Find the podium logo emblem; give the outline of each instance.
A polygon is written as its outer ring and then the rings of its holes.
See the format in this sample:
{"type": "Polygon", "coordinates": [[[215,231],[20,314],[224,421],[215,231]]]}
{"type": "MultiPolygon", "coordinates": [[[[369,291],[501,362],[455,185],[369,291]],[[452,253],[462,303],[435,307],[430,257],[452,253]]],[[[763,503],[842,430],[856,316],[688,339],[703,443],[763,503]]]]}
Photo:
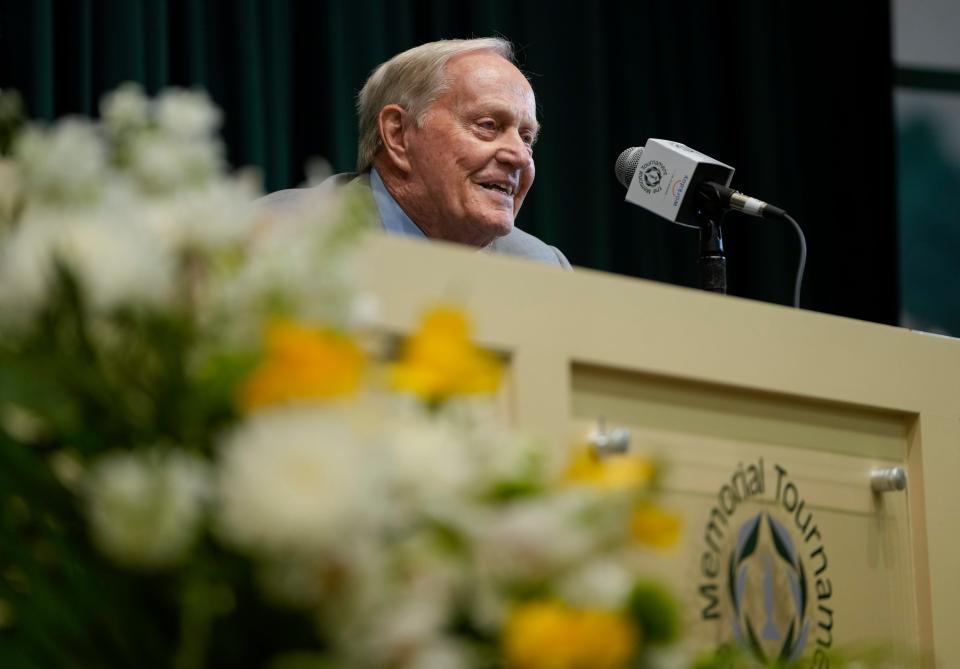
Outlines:
{"type": "Polygon", "coordinates": [[[795,661],[805,647],[810,630],[810,622],[806,615],[809,587],[803,562],[786,527],[767,512],[762,512],[742,523],[737,533],[735,545],[729,555],[727,580],[731,609],[731,624],[734,637],[741,647],[747,648],[759,661],[765,664],[771,661],[795,661]]]}
{"type": "Polygon", "coordinates": [[[819,669],[829,669],[830,659],[827,652],[833,645],[834,616],[828,555],[812,508],[784,467],[774,463],[769,473],[762,457],[754,463],[739,463],[730,479],[720,487],[704,526],[702,552],[699,557],[700,583],[697,590],[701,622],[714,627],[710,636],[724,643],[737,643],[764,664],[797,661],[805,652],[811,654],[813,665],[819,669]]]}

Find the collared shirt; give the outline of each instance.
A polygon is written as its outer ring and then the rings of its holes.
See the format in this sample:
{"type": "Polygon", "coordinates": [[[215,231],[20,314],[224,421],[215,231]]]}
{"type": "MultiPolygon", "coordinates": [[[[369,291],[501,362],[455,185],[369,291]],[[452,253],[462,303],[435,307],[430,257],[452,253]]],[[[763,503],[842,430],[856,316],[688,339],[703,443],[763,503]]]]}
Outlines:
{"type": "Polygon", "coordinates": [[[388,191],[375,167],[370,174],[370,181],[375,202],[385,231],[391,235],[396,235],[426,238],[424,233],[408,216],[388,191]]]}

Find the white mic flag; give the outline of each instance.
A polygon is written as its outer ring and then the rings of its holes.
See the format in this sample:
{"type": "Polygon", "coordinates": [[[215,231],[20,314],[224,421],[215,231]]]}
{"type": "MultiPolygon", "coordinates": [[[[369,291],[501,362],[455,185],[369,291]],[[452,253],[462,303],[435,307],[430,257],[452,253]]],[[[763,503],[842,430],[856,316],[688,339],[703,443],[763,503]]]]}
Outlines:
{"type": "Polygon", "coordinates": [[[633,175],[623,175],[630,179],[625,200],[642,207],[674,222],[692,227],[700,227],[696,217],[697,199],[693,194],[694,187],[708,180],[728,187],[735,169],[678,142],[650,138],[643,149],[636,148],[632,151],[642,151],[642,155],[633,154],[624,158],[624,164],[638,163],[633,175]]]}

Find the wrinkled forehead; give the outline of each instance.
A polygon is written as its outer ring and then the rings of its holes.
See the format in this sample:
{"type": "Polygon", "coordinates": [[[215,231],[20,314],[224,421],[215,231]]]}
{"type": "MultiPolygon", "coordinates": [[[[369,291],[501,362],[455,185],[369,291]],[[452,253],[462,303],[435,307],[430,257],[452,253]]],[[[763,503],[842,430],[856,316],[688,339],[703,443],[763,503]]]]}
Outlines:
{"type": "Polygon", "coordinates": [[[534,93],[531,84],[519,69],[512,63],[498,56],[493,56],[474,61],[469,67],[466,63],[461,69],[467,69],[466,75],[474,85],[483,86],[504,87],[519,95],[534,97],[534,93]]]}
{"type": "Polygon", "coordinates": [[[510,62],[497,54],[490,52],[476,52],[462,55],[451,59],[445,69],[445,92],[440,96],[458,107],[497,102],[515,108],[518,114],[536,119],[536,101],[532,86],[520,70],[510,62]]]}

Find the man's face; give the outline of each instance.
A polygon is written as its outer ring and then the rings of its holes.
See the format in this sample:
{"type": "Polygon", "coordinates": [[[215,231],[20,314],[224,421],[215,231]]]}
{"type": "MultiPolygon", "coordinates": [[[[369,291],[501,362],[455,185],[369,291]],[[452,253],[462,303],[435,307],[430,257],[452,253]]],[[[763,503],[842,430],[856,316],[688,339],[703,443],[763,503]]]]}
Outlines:
{"type": "Polygon", "coordinates": [[[533,90],[519,70],[505,59],[491,52],[478,52],[455,57],[447,63],[446,73],[452,83],[429,108],[421,128],[411,124],[407,145],[416,202],[409,213],[430,237],[480,246],[512,231],[514,219],[534,179],[535,172],[532,150],[538,128],[533,90]]]}

